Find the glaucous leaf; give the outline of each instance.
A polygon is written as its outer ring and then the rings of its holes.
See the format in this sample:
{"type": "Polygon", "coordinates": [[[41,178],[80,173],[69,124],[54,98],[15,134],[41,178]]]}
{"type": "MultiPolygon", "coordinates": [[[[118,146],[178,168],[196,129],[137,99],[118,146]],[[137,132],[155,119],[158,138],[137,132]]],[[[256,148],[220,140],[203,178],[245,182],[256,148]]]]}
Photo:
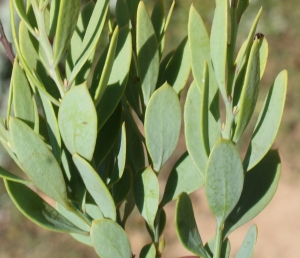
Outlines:
{"type": "Polygon", "coordinates": [[[150,166],[143,170],[136,175],[134,183],[134,196],[137,207],[139,211],[146,221],[150,228],[153,233],[154,230],[154,223],[156,215],[158,209],[159,195],[159,186],[157,177],[155,173],[150,166]]]}
{"type": "Polygon", "coordinates": [[[133,179],[132,172],[127,168],[126,167],[122,176],[119,181],[115,184],[113,186],[112,192],[113,198],[115,202],[116,207],[120,206],[127,197],[129,193],[133,183],[133,179]]]}
{"type": "Polygon", "coordinates": [[[236,127],[234,132],[233,141],[236,143],[244,131],[250,120],[255,108],[258,95],[259,91],[260,71],[259,51],[259,47],[260,39],[256,38],[254,41],[250,54],[246,72],[240,99],[237,106],[238,111],[237,115],[235,119],[236,127]]]}
{"type": "Polygon", "coordinates": [[[211,58],[214,69],[215,76],[221,93],[223,97],[227,97],[226,80],[226,70],[228,35],[228,0],[224,1],[225,0],[216,0],[216,7],[213,21],[211,31],[210,47],[211,51],[211,58]]]}
{"type": "Polygon", "coordinates": [[[237,6],[236,14],[237,16],[237,20],[240,21],[242,16],[242,15],[249,5],[251,1],[252,0],[239,0],[237,6]]]}
{"type": "Polygon", "coordinates": [[[106,218],[110,218],[112,220],[116,220],[116,212],[114,202],[112,197],[109,191],[104,183],[100,177],[90,164],[84,159],[77,154],[73,154],[73,160],[85,184],[87,189],[106,218]]]}
{"type": "Polygon", "coordinates": [[[157,0],[154,5],[153,10],[151,16],[151,20],[156,36],[159,48],[159,52],[160,56],[161,57],[164,47],[164,33],[165,21],[164,4],[164,0],[157,0]]]}
{"type": "Polygon", "coordinates": [[[26,217],[36,224],[48,230],[57,232],[66,233],[78,233],[88,235],[88,232],[76,226],[58,212],[50,205],[46,202],[37,194],[32,190],[25,185],[12,181],[4,180],[7,191],[16,206],[22,213],[26,217]]]}
{"type": "Polygon", "coordinates": [[[241,159],[235,146],[230,140],[221,139],[212,150],[207,163],[206,171],[205,192],[209,207],[214,215],[215,215],[219,225],[221,225],[235,207],[240,198],[243,189],[244,177],[244,173],[241,159]]]}
{"type": "Polygon", "coordinates": [[[74,233],[69,234],[76,240],[79,242],[89,246],[93,247],[93,246],[90,236],[86,236],[74,233]]]}
{"type": "Polygon", "coordinates": [[[159,70],[159,74],[157,83],[156,88],[157,89],[165,83],[163,80],[163,78],[166,68],[172,57],[175,51],[176,50],[174,50],[170,51],[168,54],[167,53],[161,61],[160,63],[159,70]]]}
{"type": "Polygon", "coordinates": [[[139,74],[139,78],[141,83],[145,106],[147,106],[150,98],[155,89],[158,77],[159,69],[159,56],[158,45],[154,29],[150,18],[147,12],[144,2],[140,1],[138,8],[137,15],[137,24],[136,31],[137,29],[136,37],[137,59],[138,68],[139,74]]]}
{"type": "Polygon", "coordinates": [[[33,29],[27,16],[23,0],[13,0],[14,5],[17,12],[21,19],[24,23],[29,31],[30,31],[32,35],[35,35],[35,33],[33,29]]]}
{"type": "Polygon", "coordinates": [[[262,160],[253,168],[245,174],[244,187],[239,201],[233,210],[228,217],[225,222],[224,229],[224,235],[228,236],[232,232],[237,228],[251,220],[256,216],[266,207],[273,197],[277,189],[281,171],[281,164],[279,155],[277,150],[270,150],[262,160]]]}
{"type": "Polygon", "coordinates": [[[10,127],[9,125],[13,145],[13,149],[17,156],[25,172],[34,184],[47,195],[65,207],[69,207],[69,202],[67,198],[65,181],[60,167],[57,161],[47,146],[35,132],[23,122],[15,118],[10,118],[10,127]]]}
{"type": "Polygon", "coordinates": [[[159,207],[162,207],[169,202],[176,199],[183,191],[189,194],[198,189],[204,184],[204,175],[199,172],[193,161],[187,152],[182,155],[182,156],[177,162],[174,166],[168,178],[162,200],[159,207]]]}
{"type": "Polygon", "coordinates": [[[102,98],[97,107],[98,121],[98,131],[99,131],[114,111],[118,104],[125,90],[127,84],[129,73],[131,61],[132,53],[132,47],[131,34],[127,25],[119,30],[118,42],[114,61],[113,66],[107,86],[102,98]]]}
{"type": "Polygon", "coordinates": [[[244,161],[244,165],[245,171],[252,169],[265,155],[271,147],[274,141],[278,131],[283,113],[286,98],[287,88],[287,72],[288,71],[284,70],[277,76],[267,95],[254,130],[251,141],[246,154],[244,161]]]}
{"type": "Polygon", "coordinates": [[[53,50],[53,67],[57,67],[56,66],[60,60],[69,44],[72,36],[76,28],[78,18],[79,14],[81,1],[79,0],[61,0],[59,6],[59,11],[57,23],[54,43],[53,50]]]}
{"type": "Polygon", "coordinates": [[[80,49],[80,55],[75,62],[75,65],[68,79],[68,83],[70,86],[88,59],[95,49],[100,37],[101,33],[103,29],[107,14],[108,10],[108,6],[109,0],[103,0],[101,1],[97,1],[87,27],[85,33],[80,49]]]}
{"type": "Polygon", "coordinates": [[[17,176],[3,168],[4,167],[0,167],[0,177],[7,180],[23,184],[28,185],[32,185],[33,183],[18,176],[17,176]]]}
{"type": "Polygon", "coordinates": [[[186,84],[187,81],[190,73],[190,59],[189,48],[188,39],[186,36],[184,39],[177,48],[174,53],[172,57],[168,63],[161,82],[164,83],[166,82],[173,87],[175,91],[176,91],[179,95],[182,90],[186,84]]]}
{"type": "Polygon", "coordinates": [[[252,225],[248,231],[246,236],[242,244],[235,257],[236,258],[252,258],[254,253],[255,245],[256,245],[257,237],[258,230],[256,225],[252,225]]]}
{"type": "Polygon", "coordinates": [[[62,101],[59,109],[58,118],[58,122],[62,138],[67,148],[71,154],[77,153],[79,154],[88,160],[92,159],[95,147],[97,135],[97,115],[95,107],[92,99],[87,88],[87,84],[83,84],[78,86],[71,88],[65,95],[62,101]]]}
{"type": "Polygon", "coordinates": [[[200,236],[194,215],[192,204],[190,198],[187,193],[183,192],[178,198],[177,200],[175,214],[175,222],[177,235],[184,247],[193,253],[204,258],[208,257],[200,236]]]}
{"type": "Polygon", "coordinates": [[[97,220],[93,221],[91,229],[91,238],[95,249],[97,254],[102,258],[128,258],[132,257],[131,246],[127,235],[125,231],[115,222],[108,219],[97,220]]]}
{"type": "Polygon", "coordinates": [[[139,257],[142,258],[155,258],[156,256],[156,249],[154,244],[152,243],[153,244],[148,244],[143,247],[140,253],[139,257]]]}
{"type": "Polygon", "coordinates": [[[145,116],[145,136],[147,148],[153,163],[153,169],[158,172],[159,172],[161,168],[169,158],[177,145],[180,131],[181,121],[181,109],[179,100],[176,91],[166,83],[165,85],[156,90],[149,101],[145,116]]]}

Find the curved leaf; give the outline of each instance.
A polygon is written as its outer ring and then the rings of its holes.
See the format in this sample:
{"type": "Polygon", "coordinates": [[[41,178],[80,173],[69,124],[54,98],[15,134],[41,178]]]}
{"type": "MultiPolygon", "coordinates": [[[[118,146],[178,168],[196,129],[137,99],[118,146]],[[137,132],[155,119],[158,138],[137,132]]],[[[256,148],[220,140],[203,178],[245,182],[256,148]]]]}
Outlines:
{"type": "Polygon", "coordinates": [[[0,177],[7,180],[23,184],[28,185],[32,185],[33,183],[18,176],[17,176],[10,172],[6,170],[2,167],[0,167],[0,177]]]}
{"type": "Polygon", "coordinates": [[[181,109],[179,100],[176,91],[170,86],[166,82],[166,84],[155,91],[150,100],[148,106],[146,110],[145,119],[145,136],[147,148],[152,159],[153,163],[153,167],[155,171],[159,172],[161,168],[169,158],[177,145],[178,140],[180,131],[181,121],[181,109]]]}
{"type": "Polygon", "coordinates": [[[150,18],[147,12],[145,5],[142,0],[139,4],[137,14],[137,24],[136,31],[137,29],[136,37],[137,59],[138,66],[139,76],[141,82],[144,99],[145,106],[147,106],[150,98],[155,89],[158,77],[159,67],[159,56],[158,45],[154,29],[150,18]]]}
{"type": "Polygon", "coordinates": [[[221,225],[236,205],[240,198],[243,187],[244,175],[242,163],[238,152],[234,144],[230,140],[221,139],[212,150],[207,164],[206,173],[205,192],[208,203],[211,210],[216,217],[219,225],[221,225]]]}
{"type": "Polygon", "coordinates": [[[85,184],[87,189],[93,198],[105,217],[116,221],[116,212],[114,202],[110,193],[106,186],[98,174],[86,160],[76,154],[73,155],[73,160],[85,184]]]}
{"type": "Polygon", "coordinates": [[[142,258],[155,258],[156,256],[156,249],[154,244],[148,244],[144,246],[141,251],[139,257],[142,258]]]}
{"type": "Polygon", "coordinates": [[[42,198],[29,188],[23,184],[6,180],[4,180],[7,191],[14,203],[21,212],[25,216],[33,222],[38,225],[48,230],[65,233],[78,233],[86,235],[88,234],[86,230],[83,230],[73,224],[46,202],[42,198]]]}
{"type": "Polygon", "coordinates": [[[159,207],[162,207],[169,202],[176,199],[183,191],[189,194],[198,189],[204,184],[204,175],[200,173],[190,156],[186,152],[177,162],[174,166],[168,178],[162,200],[159,207]]]}
{"type": "Polygon", "coordinates": [[[164,32],[165,22],[164,4],[164,0],[157,0],[155,3],[151,16],[151,20],[156,36],[159,47],[159,51],[160,57],[161,57],[164,47],[164,32]]]}
{"type": "Polygon", "coordinates": [[[10,118],[10,129],[14,152],[15,152],[25,172],[36,186],[47,195],[65,207],[69,207],[69,202],[67,198],[65,180],[64,182],[63,174],[59,165],[51,152],[47,146],[35,132],[23,122],[15,118],[10,118]]]}
{"type": "Polygon", "coordinates": [[[137,207],[140,212],[144,218],[147,222],[152,232],[154,232],[154,222],[158,208],[159,196],[159,186],[157,177],[154,171],[149,166],[136,175],[134,183],[134,196],[137,207]]]}
{"type": "Polygon", "coordinates": [[[176,204],[175,217],[176,231],[180,241],[188,250],[195,254],[205,258],[210,256],[206,255],[206,251],[204,248],[202,240],[200,236],[194,215],[192,204],[190,198],[187,193],[182,193],[179,197],[176,204]]]}
{"type": "Polygon", "coordinates": [[[103,219],[94,221],[93,222],[91,230],[91,238],[95,249],[98,255],[102,258],[129,258],[132,256],[130,243],[125,231],[115,222],[107,219],[103,219]]]}
{"type": "Polygon", "coordinates": [[[271,147],[274,141],[278,131],[283,113],[286,98],[287,88],[287,72],[288,71],[284,70],[276,77],[275,81],[269,91],[261,111],[253,133],[252,138],[245,157],[244,161],[244,165],[245,171],[252,169],[265,155],[271,147]]]}
{"type": "Polygon", "coordinates": [[[256,216],[266,207],[273,197],[277,189],[281,171],[281,164],[279,155],[277,151],[271,149],[266,155],[258,164],[245,175],[245,181],[243,190],[239,201],[231,213],[226,220],[224,228],[223,233],[227,236],[237,228],[251,220],[256,216]]]}
{"type": "Polygon", "coordinates": [[[74,87],[66,93],[61,103],[59,110],[58,118],[58,122],[62,138],[67,148],[71,154],[77,153],[89,160],[93,159],[92,158],[95,147],[97,135],[97,115],[94,104],[92,100],[88,90],[86,84],[85,84],[74,87]]]}
{"type": "Polygon", "coordinates": [[[122,176],[118,182],[113,186],[112,193],[115,203],[116,207],[120,206],[127,197],[129,193],[133,183],[133,179],[132,172],[127,168],[126,167],[122,176]]]}

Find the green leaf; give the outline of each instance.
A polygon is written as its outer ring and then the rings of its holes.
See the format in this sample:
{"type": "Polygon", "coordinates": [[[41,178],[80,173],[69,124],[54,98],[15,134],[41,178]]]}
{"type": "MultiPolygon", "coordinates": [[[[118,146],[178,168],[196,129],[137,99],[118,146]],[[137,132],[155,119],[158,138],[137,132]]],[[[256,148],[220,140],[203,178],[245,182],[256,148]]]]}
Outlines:
{"type": "Polygon", "coordinates": [[[107,86],[103,96],[97,107],[98,121],[98,130],[100,130],[107,120],[111,115],[114,111],[118,104],[125,90],[127,84],[130,66],[132,54],[131,34],[128,27],[126,26],[119,30],[118,43],[116,51],[116,54],[113,66],[107,86]]]}
{"type": "Polygon", "coordinates": [[[204,184],[204,175],[200,173],[188,153],[186,152],[177,162],[174,166],[168,178],[162,200],[159,207],[162,207],[169,202],[176,199],[183,191],[189,194],[198,189],[204,184]]]}
{"type": "Polygon", "coordinates": [[[252,0],[239,0],[237,6],[236,14],[237,16],[237,20],[240,21],[242,16],[244,12],[247,8],[249,5],[251,1],[252,0]]]}
{"type": "Polygon", "coordinates": [[[119,29],[120,28],[116,27],[113,33],[110,43],[105,63],[102,72],[98,87],[97,88],[95,92],[94,101],[96,106],[98,105],[104,93],[107,86],[114,63],[116,51],[117,46],[118,42],[119,29]]]}
{"type": "Polygon", "coordinates": [[[177,48],[169,62],[164,73],[162,80],[163,83],[168,82],[168,84],[172,86],[178,94],[180,93],[186,84],[187,81],[190,73],[190,67],[189,48],[188,39],[186,36],[184,39],[177,48]]]}
{"type": "Polygon", "coordinates": [[[15,117],[19,118],[21,120],[26,123],[26,124],[32,128],[34,128],[35,122],[35,111],[32,93],[31,92],[30,86],[25,75],[23,71],[16,60],[15,60],[13,68],[12,78],[13,82],[13,100],[15,117]]]}
{"type": "Polygon", "coordinates": [[[128,7],[125,0],[118,0],[116,4],[116,10],[115,8],[116,16],[117,23],[119,27],[120,28],[121,28],[126,25],[129,25],[130,18],[130,14],[128,8],[128,7]]]}
{"type": "Polygon", "coordinates": [[[164,57],[160,63],[159,70],[159,74],[157,83],[156,88],[157,89],[165,83],[163,80],[163,77],[167,66],[173,56],[173,55],[175,51],[176,50],[173,50],[171,51],[164,57]]]}
{"type": "Polygon", "coordinates": [[[93,246],[90,236],[86,236],[74,233],[69,234],[76,240],[79,242],[89,246],[93,247],[93,246]]]}
{"type": "Polygon", "coordinates": [[[255,39],[250,54],[246,72],[242,91],[239,102],[237,106],[237,111],[236,122],[236,126],[233,138],[233,141],[236,143],[244,131],[250,120],[255,108],[258,95],[259,91],[260,71],[259,50],[259,39],[255,39]]]}
{"type": "Polygon", "coordinates": [[[177,200],[175,214],[175,220],[177,236],[185,248],[195,254],[205,258],[208,257],[204,248],[198,229],[194,215],[192,204],[190,198],[187,193],[182,193],[177,200]]]}
{"type": "Polygon", "coordinates": [[[81,229],[73,224],[46,202],[37,194],[29,188],[23,184],[6,180],[4,180],[7,191],[14,203],[21,212],[25,216],[33,222],[38,225],[48,230],[57,232],[66,233],[78,233],[88,235],[87,231],[81,229]]]}
{"type": "Polygon", "coordinates": [[[86,212],[93,220],[102,219],[104,218],[103,214],[100,208],[95,204],[91,203],[87,203],[86,206],[86,212]]]}
{"type": "Polygon", "coordinates": [[[38,188],[51,198],[67,208],[69,207],[69,202],[67,198],[65,181],[60,167],[53,155],[46,145],[34,131],[23,122],[15,118],[10,118],[10,130],[13,144],[13,148],[25,172],[36,186],[38,188]]]}
{"type": "Polygon", "coordinates": [[[130,243],[125,231],[115,222],[107,219],[103,219],[94,221],[93,222],[91,230],[91,238],[95,249],[98,255],[102,258],[129,258],[132,256],[130,243]]]}
{"type": "Polygon", "coordinates": [[[154,222],[158,208],[159,196],[159,186],[157,177],[154,171],[150,167],[146,168],[136,175],[134,183],[134,196],[137,207],[139,211],[144,218],[147,222],[152,232],[154,231],[154,222]]]}
{"type": "Polygon", "coordinates": [[[145,135],[147,148],[151,157],[153,164],[153,169],[158,172],[159,172],[161,168],[169,158],[173,152],[177,145],[178,140],[180,131],[181,121],[181,109],[179,100],[176,91],[170,86],[166,82],[166,84],[155,91],[150,100],[148,106],[146,110],[145,119],[145,135]]]}
{"type": "Polygon", "coordinates": [[[32,35],[36,35],[31,25],[29,20],[28,19],[25,9],[24,5],[24,1],[22,0],[13,0],[15,8],[22,21],[23,21],[27,28],[31,33],[32,35]]]}
{"type": "Polygon", "coordinates": [[[156,256],[156,249],[154,244],[148,244],[144,246],[141,251],[139,257],[142,258],[155,258],[156,256]]]}
{"type": "Polygon", "coordinates": [[[117,183],[113,185],[112,193],[115,203],[116,207],[120,206],[127,197],[133,184],[133,178],[132,173],[129,168],[125,168],[123,175],[117,183]]]}
{"type": "Polygon", "coordinates": [[[270,150],[266,155],[254,168],[247,172],[245,176],[244,187],[239,201],[225,222],[223,233],[227,236],[237,228],[251,220],[256,216],[266,207],[273,197],[277,189],[281,171],[281,165],[280,158],[278,152],[274,150],[270,150]]]}
{"type": "Polygon", "coordinates": [[[100,177],[90,164],[84,159],[75,153],[73,156],[73,160],[85,184],[87,189],[93,198],[105,217],[116,221],[116,212],[114,202],[110,193],[106,186],[100,177]]]}
{"type": "Polygon", "coordinates": [[[108,154],[114,145],[118,137],[121,126],[122,112],[122,107],[120,103],[113,113],[108,119],[98,133],[97,137],[95,150],[94,155],[94,159],[96,163],[96,166],[99,167],[99,166],[104,159],[108,154]]]}
{"type": "Polygon", "coordinates": [[[287,88],[287,72],[288,71],[284,70],[277,76],[265,99],[264,105],[261,111],[253,133],[252,138],[245,157],[244,161],[244,165],[245,171],[252,169],[265,155],[271,147],[273,143],[278,132],[283,113],[286,98],[287,88]]]}
{"type": "Polygon", "coordinates": [[[223,97],[227,97],[226,80],[226,63],[227,57],[228,21],[228,0],[216,0],[216,7],[212,26],[211,33],[210,45],[211,51],[211,57],[217,82],[219,86],[220,91],[223,97]]]}
{"type": "Polygon", "coordinates": [[[138,6],[137,19],[137,26],[136,28],[137,32],[136,36],[137,58],[139,77],[141,82],[144,101],[145,106],[147,106],[150,98],[155,89],[158,77],[159,67],[159,56],[158,45],[154,29],[150,18],[147,12],[145,5],[143,1],[141,1],[138,6]]]}
{"type": "Polygon", "coordinates": [[[165,42],[164,33],[165,21],[164,4],[164,0],[157,0],[155,3],[151,16],[151,20],[156,36],[159,47],[159,51],[160,57],[161,57],[164,47],[164,40],[165,42]]]}
{"type": "Polygon", "coordinates": [[[221,225],[230,213],[233,210],[239,199],[243,188],[244,176],[242,163],[238,152],[234,144],[230,140],[221,139],[212,150],[208,160],[206,171],[205,193],[210,209],[216,217],[219,225],[221,225]]]}
{"type": "Polygon", "coordinates": [[[254,253],[255,245],[256,245],[258,229],[257,229],[256,225],[252,225],[247,233],[247,234],[238,252],[235,257],[236,258],[252,258],[254,253]]]}
{"type": "Polygon", "coordinates": [[[0,177],[7,180],[23,184],[28,185],[32,185],[32,182],[31,182],[20,177],[15,175],[12,173],[6,170],[2,167],[0,167],[0,177]]]}
{"type": "Polygon", "coordinates": [[[133,192],[133,188],[131,188],[129,193],[125,201],[124,215],[123,216],[122,223],[124,226],[129,216],[132,212],[135,206],[135,201],[133,192]]]}
{"type": "Polygon", "coordinates": [[[53,59],[53,67],[55,67],[61,59],[64,53],[70,42],[72,36],[76,28],[78,18],[79,14],[81,1],[79,0],[60,0],[59,11],[56,30],[54,43],[53,50],[54,48],[53,59]]]}
{"type": "MultiPolygon", "coordinates": [[[[228,238],[226,238],[222,243],[221,251],[220,256],[220,258],[229,258],[230,252],[231,247],[228,238]]],[[[209,258],[213,258],[213,254],[215,246],[215,237],[214,237],[208,241],[205,245],[205,249],[209,258]]]]}
{"type": "Polygon", "coordinates": [[[50,39],[53,40],[55,36],[57,26],[58,16],[59,14],[60,0],[52,0],[50,4],[50,8],[49,23],[49,34],[48,34],[50,39]]]}
{"type": "Polygon", "coordinates": [[[73,81],[95,49],[100,37],[106,18],[108,10],[108,0],[104,0],[100,1],[97,1],[92,14],[82,42],[79,53],[81,53],[77,60],[75,61],[75,65],[69,78],[69,85],[71,85],[73,81]]]}
{"type": "Polygon", "coordinates": [[[141,0],[125,0],[127,4],[129,12],[130,12],[130,16],[133,21],[136,21],[136,16],[138,5],[140,1],[141,0]]]}
{"type": "Polygon", "coordinates": [[[94,104],[87,88],[86,83],[78,86],[74,87],[66,93],[61,103],[59,110],[58,118],[58,122],[62,138],[67,148],[71,154],[77,153],[89,160],[93,159],[92,158],[95,147],[97,135],[97,115],[94,104]]]}
{"type": "MultiPolygon", "coordinates": [[[[93,1],[89,1],[83,8],[79,15],[77,25],[73,35],[70,42],[70,46],[68,47],[68,51],[66,61],[66,78],[69,78],[78,58],[81,53],[81,48],[85,33],[87,29],[90,18],[92,15],[95,5],[93,1]]],[[[81,84],[86,80],[92,65],[95,49],[91,53],[88,59],[81,69],[79,74],[76,76],[75,85],[81,84]]]]}

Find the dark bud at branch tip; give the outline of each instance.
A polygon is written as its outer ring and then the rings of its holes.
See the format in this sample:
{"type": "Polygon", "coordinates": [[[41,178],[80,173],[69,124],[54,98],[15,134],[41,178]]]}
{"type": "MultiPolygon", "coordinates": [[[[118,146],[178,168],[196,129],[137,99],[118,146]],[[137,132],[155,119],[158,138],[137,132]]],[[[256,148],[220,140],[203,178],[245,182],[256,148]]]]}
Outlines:
{"type": "Polygon", "coordinates": [[[260,33],[256,33],[253,39],[253,40],[258,39],[260,39],[264,37],[264,34],[260,33]]]}

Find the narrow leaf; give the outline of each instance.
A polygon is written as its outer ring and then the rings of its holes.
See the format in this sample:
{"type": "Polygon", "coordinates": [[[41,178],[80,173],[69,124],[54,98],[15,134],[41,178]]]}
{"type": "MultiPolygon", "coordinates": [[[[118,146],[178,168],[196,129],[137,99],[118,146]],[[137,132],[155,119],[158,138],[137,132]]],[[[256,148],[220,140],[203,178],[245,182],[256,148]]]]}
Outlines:
{"type": "Polygon", "coordinates": [[[158,208],[159,196],[159,186],[157,177],[154,171],[149,166],[136,175],[134,183],[134,196],[137,207],[139,211],[147,222],[152,232],[154,232],[154,222],[158,208]]]}
{"type": "Polygon", "coordinates": [[[13,0],[14,4],[15,7],[17,12],[21,19],[24,23],[29,31],[30,31],[32,35],[35,35],[35,33],[26,14],[25,8],[24,5],[24,1],[22,0],[13,0]]]}
{"type": "Polygon", "coordinates": [[[155,3],[151,16],[151,20],[156,36],[159,47],[159,51],[160,57],[161,57],[164,47],[164,33],[165,21],[164,4],[164,0],[157,0],[155,3]]]}
{"type": "Polygon", "coordinates": [[[190,198],[187,193],[182,193],[179,197],[176,204],[175,217],[176,231],[179,238],[184,247],[193,253],[200,256],[205,258],[208,257],[204,248],[198,229],[194,215],[192,204],[190,198]]]}
{"type": "Polygon", "coordinates": [[[116,207],[120,206],[127,197],[129,193],[133,183],[133,179],[132,172],[127,168],[125,168],[124,172],[120,180],[113,186],[112,193],[115,203],[116,207]]]}
{"type": "Polygon", "coordinates": [[[256,226],[254,225],[252,225],[247,233],[247,234],[238,252],[235,257],[236,258],[243,258],[247,257],[248,258],[252,258],[253,256],[256,243],[258,230],[256,226]]]}
{"type": "Polygon", "coordinates": [[[245,171],[248,171],[258,164],[268,151],[271,147],[273,143],[278,132],[283,113],[286,98],[287,86],[287,72],[288,71],[284,70],[276,77],[275,81],[269,91],[261,111],[253,133],[252,138],[245,157],[244,161],[244,165],[245,171]]]}
{"type": "Polygon", "coordinates": [[[33,222],[38,225],[48,230],[57,232],[66,233],[78,233],[88,235],[87,231],[81,229],[76,226],[68,220],[40,197],[40,196],[23,184],[6,180],[4,180],[7,191],[14,203],[21,212],[25,216],[33,222]]]}
{"type": "Polygon", "coordinates": [[[212,151],[208,160],[206,171],[205,193],[210,209],[216,217],[219,225],[221,225],[231,212],[233,210],[239,199],[243,188],[244,176],[242,163],[238,152],[234,144],[230,141],[223,139],[221,139],[215,146],[212,151]]]}
{"type": "Polygon", "coordinates": [[[272,150],[267,153],[267,154],[260,162],[245,175],[245,181],[243,190],[239,201],[229,216],[226,220],[223,233],[227,236],[237,228],[251,220],[256,216],[266,207],[273,197],[277,189],[281,171],[281,164],[279,155],[278,151],[272,150]]]}
{"type": "Polygon", "coordinates": [[[69,207],[69,202],[67,198],[65,183],[62,172],[60,167],[53,155],[47,146],[33,130],[21,121],[15,118],[10,118],[10,129],[14,150],[25,172],[36,186],[47,195],[65,207],[69,207]]]}
{"type": "Polygon", "coordinates": [[[145,5],[143,1],[141,1],[138,6],[137,19],[137,36],[136,34],[137,60],[139,73],[139,77],[141,82],[145,106],[147,106],[150,98],[152,94],[155,89],[158,77],[159,67],[159,56],[158,45],[154,29],[150,18],[147,12],[145,5]]]}
{"type": "Polygon", "coordinates": [[[147,148],[152,159],[153,163],[153,167],[155,171],[159,172],[161,168],[169,158],[177,145],[178,140],[180,131],[181,121],[181,109],[179,100],[176,91],[166,83],[165,85],[155,91],[150,100],[148,106],[146,110],[145,119],[145,135],[147,148]]]}
{"type": "Polygon", "coordinates": [[[0,177],[7,180],[23,184],[28,185],[32,185],[32,182],[29,181],[22,178],[18,176],[17,176],[1,167],[0,168],[0,177]]]}
{"type": "Polygon", "coordinates": [[[86,84],[82,84],[73,88],[67,92],[62,101],[59,109],[58,120],[59,127],[61,132],[62,138],[66,146],[71,154],[77,153],[89,160],[92,159],[97,137],[97,115],[94,104],[92,100],[88,90],[86,84]]]}
{"type": "Polygon", "coordinates": [[[95,249],[98,255],[102,258],[130,258],[132,255],[130,243],[125,231],[115,222],[107,219],[103,219],[94,221],[93,222],[91,230],[91,238],[95,249]]]}
{"type": "Polygon", "coordinates": [[[116,16],[117,23],[119,27],[120,28],[121,28],[126,25],[129,25],[130,17],[130,15],[127,4],[125,0],[118,0],[116,4],[116,10],[115,8],[116,16]]]}

